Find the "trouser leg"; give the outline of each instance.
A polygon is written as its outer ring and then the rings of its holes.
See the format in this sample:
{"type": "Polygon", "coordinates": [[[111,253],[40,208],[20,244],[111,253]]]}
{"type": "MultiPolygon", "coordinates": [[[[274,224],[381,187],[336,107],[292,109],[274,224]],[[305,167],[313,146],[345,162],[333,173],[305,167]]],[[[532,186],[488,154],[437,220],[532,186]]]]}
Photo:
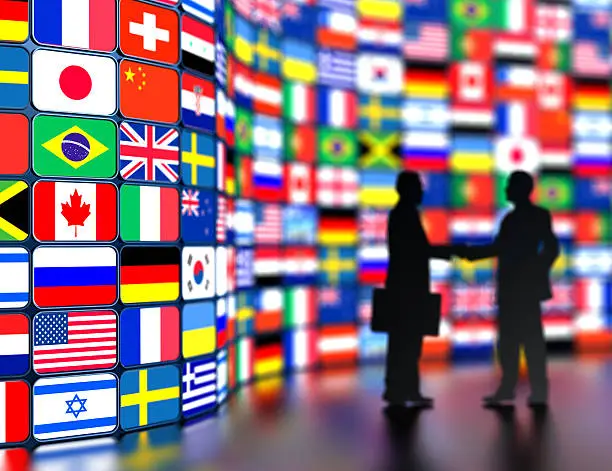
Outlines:
{"type": "Polygon", "coordinates": [[[539,301],[530,306],[526,306],[524,314],[523,345],[524,345],[532,396],[539,398],[546,398],[548,394],[548,383],[546,363],[546,347],[541,316],[541,309],[539,301]]]}
{"type": "Polygon", "coordinates": [[[516,319],[511,318],[512,312],[508,312],[511,308],[500,307],[498,330],[499,341],[498,343],[500,364],[502,372],[502,378],[499,391],[505,394],[513,395],[515,390],[518,379],[519,365],[519,348],[520,342],[518,326],[516,324],[516,319]]]}

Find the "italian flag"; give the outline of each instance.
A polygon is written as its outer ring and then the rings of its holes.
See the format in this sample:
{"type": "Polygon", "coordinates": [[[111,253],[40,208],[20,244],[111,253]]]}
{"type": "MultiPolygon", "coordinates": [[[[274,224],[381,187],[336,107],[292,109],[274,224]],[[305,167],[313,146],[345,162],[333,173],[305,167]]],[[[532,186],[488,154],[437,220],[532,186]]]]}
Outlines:
{"type": "Polygon", "coordinates": [[[316,113],[314,87],[299,83],[285,83],[283,89],[283,104],[285,117],[290,119],[297,123],[310,123],[314,122],[316,113]]]}
{"type": "Polygon", "coordinates": [[[316,321],[315,292],[314,288],[308,287],[297,287],[293,288],[288,288],[285,293],[285,325],[293,327],[312,324],[316,321]]]}
{"type": "Polygon", "coordinates": [[[179,206],[178,191],[174,188],[165,188],[149,186],[125,185],[121,187],[120,200],[120,226],[121,238],[125,241],[174,241],[178,239],[179,225],[179,206]]]}

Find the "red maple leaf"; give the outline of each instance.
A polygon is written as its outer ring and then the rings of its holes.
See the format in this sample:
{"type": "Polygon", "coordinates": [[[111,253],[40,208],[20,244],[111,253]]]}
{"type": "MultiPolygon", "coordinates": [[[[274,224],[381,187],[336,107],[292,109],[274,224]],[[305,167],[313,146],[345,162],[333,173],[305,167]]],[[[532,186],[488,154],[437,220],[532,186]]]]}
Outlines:
{"type": "Polygon", "coordinates": [[[77,236],[77,226],[84,226],[85,221],[90,215],[90,204],[82,203],[82,195],[78,195],[76,188],[70,198],[70,203],[61,203],[62,209],[61,213],[67,221],[69,226],[75,226],[75,239],[77,236]]]}

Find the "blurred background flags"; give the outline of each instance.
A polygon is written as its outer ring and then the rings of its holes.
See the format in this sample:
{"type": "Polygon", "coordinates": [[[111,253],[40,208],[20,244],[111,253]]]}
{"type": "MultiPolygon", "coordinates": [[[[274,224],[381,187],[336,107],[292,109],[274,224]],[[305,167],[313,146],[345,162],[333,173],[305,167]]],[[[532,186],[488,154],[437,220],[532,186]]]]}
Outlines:
{"type": "Polygon", "coordinates": [[[284,39],[282,45],[282,55],[283,53],[282,68],[283,76],[287,79],[310,83],[315,83],[317,75],[316,56],[315,48],[309,44],[291,39],[284,39]]]}
{"type": "Polygon", "coordinates": [[[401,141],[401,137],[400,133],[394,132],[379,132],[363,131],[359,133],[360,155],[360,167],[368,169],[382,169],[397,170],[401,168],[401,158],[400,153],[401,141]]]}
{"type": "Polygon", "coordinates": [[[253,67],[255,57],[254,52],[254,48],[257,40],[255,28],[243,18],[239,16],[234,16],[235,28],[234,53],[237,58],[245,64],[253,67]]]}
{"type": "Polygon", "coordinates": [[[388,253],[386,245],[382,244],[378,244],[380,245],[360,246],[358,254],[359,266],[359,281],[364,284],[379,285],[384,283],[386,278],[388,261],[388,253]]]}
{"type": "Polygon", "coordinates": [[[538,179],[536,187],[535,198],[537,203],[552,211],[569,211],[573,206],[573,190],[574,182],[570,174],[551,174],[541,175],[538,179]]]}
{"type": "Polygon", "coordinates": [[[281,120],[261,114],[254,115],[253,130],[253,147],[254,155],[258,157],[276,160],[282,158],[282,151],[283,135],[282,124],[281,120]]]}
{"type": "Polygon", "coordinates": [[[248,245],[252,245],[254,241],[254,202],[249,200],[240,199],[236,201],[234,218],[234,226],[236,234],[235,237],[235,243],[240,246],[248,245]]]}
{"type": "Polygon", "coordinates": [[[357,300],[358,293],[356,287],[352,286],[326,286],[324,287],[319,287],[317,295],[317,301],[319,313],[319,321],[323,324],[335,324],[345,322],[353,322],[356,320],[357,300]]]}
{"type": "Polygon", "coordinates": [[[313,86],[298,82],[283,81],[283,116],[291,120],[296,123],[313,123],[316,119],[318,114],[325,114],[325,111],[320,111],[321,105],[325,105],[321,101],[317,102],[317,98],[321,97],[322,91],[313,86]]]}
{"type": "Polygon", "coordinates": [[[445,173],[431,172],[421,172],[421,178],[425,192],[423,199],[422,206],[429,208],[448,208],[450,200],[449,195],[451,176],[445,173]]]}
{"type": "Polygon", "coordinates": [[[320,125],[344,128],[353,128],[357,121],[357,98],[354,92],[338,88],[319,86],[317,90],[317,107],[318,121],[320,125]]]}
{"type": "Polygon", "coordinates": [[[257,42],[255,46],[255,68],[260,71],[276,75],[280,75],[281,65],[281,41],[279,37],[268,30],[264,28],[259,28],[257,34],[257,42]]]}
{"type": "Polygon", "coordinates": [[[478,173],[490,173],[494,165],[493,152],[491,140],[487,135],[462,133],[453,135],[453,146],[450,164],[451,169],[459,173],[471,172],[478,173]]]}
{"type": "Polygon", "coordinates": [[[354,284],[357,280],[357,251],[355,247],[346,246],[336,247],[323,246],[319,248],[319,283],[334,285],[354,284]]]}
{"type": "Polygon", "coordinates": [[[442,62],[447,59],[449,52],[449,34],[448,27],[444,23],[416,21],[405,21],[404,26],[404,34],[403,53],[405,58],[412,60],[442,62]]]}
{"type": "Polygon", "coordinates": [[[360,175],[361,186],[359,196],[360,204],[366,206],[378,208],[390,208],[396,204],[398,196],[395,190],[396,172],[391,171],[371,170],[361,170],[360,175]]]}
{"type": "Polygon", "coordinates": [[[356,68],[357,67],[356,85],[358,90],[363,93],[377,95],[400,94],[403,87],[403,78],[404,74],[402,61],[398,56],[386,54],[378,54],[362,53],[357,56],[356,68]]]}
{"type": "Polygon", "coordinates": [[[323,164],[337,165],[342,166],[354,166],[357,161],[358,146],[356,132],[346,129],[320,128],[318,135],[319,161],[323,164]]]}
{"type": "Polygon", "coordinates": [[[451,175],[449,179],[450,203],[453,208],[462,209],[476,208],[483,209],[491,209],[495,207],[496,182],[494,177],[487,175],[465,174],[463,175],[451,175]]]}
{"type": "Polygon", "coordinates": [[[481,244],[487,244],[492,242],[496,229],[492,213],[482,212],[476,214],[468,212],[456,212],[451,215],[450,225],[452,241],[454,243],[481,244]]]}
{"type": "Polygon", "coordinates": [[[316,184],[316,194],[317,202],[320,206],[327,207],[356,207],[358,203],[359,181],[356,169],[349,167],[338,167],[327,165],[321,165],[317,167],[316,184]]]}
{"type": "Polygon", "coordinates": [[[432,20],[441,21],[447,21],[447,0],[404,0],[404,19],[432,20]]]}
{"type": "Polygon", "coordinates": [[[283,208],[282,232],[283,230],[283,243],[287,244],[306,245],[314,245],[317,240],[318,216],[318,212],[317,208],[313,206],[295,205],[288,205],[283,208]]]}
{"type": "Polygon", "coordinates": [[[402,97],[384,97],[373,95],[359,95],[359,127],[363,129],[370,129],[374,131],[395,131],[400,130],[402,122],[402,97]]]}
{"type": "Polygon", "coordinates": [[[356,66],[356,59],[354,54],[347,52],[325,48],[319,50],[317,60],[318,78],[318,82],[323,85],[342,88],[354,88],[355,84],[356,66]]]}
{"type": "Polygon", "coordinates": [[[387,231],[388,211],[383,209],[365,208],[361,208],[359,211],[359,240],[363,243],[373,244],[380,243],[385,243],[387,238],[387,231]]]}
{"type": "Polygon", "coordinates": [[[317,16],[318,12],[316,6],[296,0],[286,0],[282,8],[282,25],[283,35],[287,37],[293,37],[313,44],[315,40],[315,31],[317,23],[317,16]]]}
{"type": "Polygon", "coordinates": [[[317,39],[317,44],[321,47],[327,47],[351,51],[356,49],[358,28],[357,24],[357,20],[353,13],[345,10],[340,10],[321,7],[318,14],[317,39]]]}
{"type": "Polygon", "coordinates": [[[589,178],[576,178],[574,190],[575,192],[575,204],[577,209],[592,209],[606,212],[610,211],[612,192],[612,182],[604,176],[589,178]]]}
{"type": "Polygon", "coordinates": [[[205,412],[212,409],[216,406],[216,364],[214,358],[189,361],[184,363],[182,374],[182,412],[185,417],[191,417],[205,412]]]}

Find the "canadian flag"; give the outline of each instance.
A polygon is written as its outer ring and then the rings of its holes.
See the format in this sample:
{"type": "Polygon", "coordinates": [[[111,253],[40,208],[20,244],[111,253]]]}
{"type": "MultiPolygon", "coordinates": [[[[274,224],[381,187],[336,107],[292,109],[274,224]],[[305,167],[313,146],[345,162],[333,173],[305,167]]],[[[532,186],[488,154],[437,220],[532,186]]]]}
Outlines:
{"type": "Polygon", "coordinates": [[[474,62],[464,62],[454,65],[453,75],[455,87],[456,100],[460,102],[475,102],[480,103],[485,102],[489,102],[491,97],[491,85],[492,79],[490,70],[484,63],[474,62]]]}
{"type": "Polygon", "coordinates": [[[290,203],[303,204],[312,204],[314,201],[314,172],[311,165],[298,162],[286,164],[285,168],[286,196],[286,201],[290,203]]]}
{"type": "Polygon", "coordinates": [[[540,70],[538,74],[537,86],[536,87],[538,104],[540,108],[550,110],[561,110],[566,108],[568,104],[568,94],[569,84],[566,76],[556,71],[544,71],[540,70]]]}

